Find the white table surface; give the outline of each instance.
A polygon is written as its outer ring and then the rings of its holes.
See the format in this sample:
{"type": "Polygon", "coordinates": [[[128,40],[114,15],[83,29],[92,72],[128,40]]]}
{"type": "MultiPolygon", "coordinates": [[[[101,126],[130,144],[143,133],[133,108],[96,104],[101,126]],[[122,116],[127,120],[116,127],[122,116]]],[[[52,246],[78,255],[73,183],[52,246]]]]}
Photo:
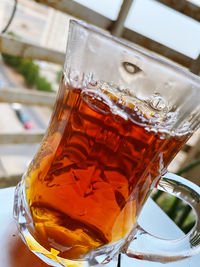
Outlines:
{"type": "MultiPolygon", "coordinates": [[[[139,218],[140,225],[147,230],[153,234],[160,237],[170,239],[175,239],[179,238],[184,235],[181,230],[177,227],[163,211],[149,198],[146,203],[139,218]]],[[[200,267],[200,255],[198,255],[188,259],[173,263],[164,264],[152,262],[143,261],[130,258],[124,255],[122,255],[121,267],[160,267],[164,266],[169,267],[200,267]]],[[[14,192],[14,188],[0,189],[0,223],[2,226],[2,221],[5,221],[0,231],[0,243],[3,237],[3,234],[6,230],[7,226],[12,218],[13,200],[14,192]],[[7,221],[6,224],[5,217],[7,221]]],[[[111,267],[116,267],[116,262],[112,262],[104,266],[111,267]]],[[[4,253],[1,250],[0,253],[4,253]]],[[[0,266],[1,267],[5,266],[0,266]]]]}

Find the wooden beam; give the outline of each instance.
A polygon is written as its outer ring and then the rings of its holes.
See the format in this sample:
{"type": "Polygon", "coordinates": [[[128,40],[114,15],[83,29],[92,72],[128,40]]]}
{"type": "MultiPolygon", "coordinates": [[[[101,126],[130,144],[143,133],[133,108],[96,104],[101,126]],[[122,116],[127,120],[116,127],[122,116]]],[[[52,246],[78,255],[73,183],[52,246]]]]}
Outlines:
{"type": "Polygon", "coordinates": [[[72,0],[58,0],[60,1],[54,0],[35,0],[35,2],[47,5],[67,14],[80,19],[88,22],[89,23],[93,24],[101,28],[107,29],[111,26],[112,21],[106,17],[76,2],[72,0]]]}
{"type": "MultiPolygon", "coordinates": [[[[200,159],[200,137],[198,137],[198,138],[191,148],[189,150],[187,154],[187,156],[179,168],[179,169],[183,169],[184,168],[193,162],[200,159]]],[[[182,176],[195,183],[200,186],[200,165],[197,165],[181,175],[182,176]]]]}
{"type": "Polygon", "coordinates": [[[21,179],[23,174],[17,174],[15,175],[8,176],[2,177],[0,177],[0,188],[4,188],[9,187],[16,186],[17,184],[21,179]]]}
{"type": "Polygon", "coordinates": [[[14,103],[15,102],[27,105],[32,105],[49,106],[53,106],[55,102],[56,96],[56,94],[55,93],[51,93],[39,92],[37,91],[19,88],[0,88],[0,102],[14,103]]]}
{"type": "Polygon", "coordinates": [[[124,0],[121,7],[120,12],[119,12],[117,20],[115,21],[111,27],[111,34],[117,37],[120,37],[122,34],[124,28],[124,24],[128,14],[133,2],[133,0],[124,0]]]}
{"type": "Polygon", "coordinates": [[[31,132],[13,133],[0,133],[0,145],[11,144],[28,144],[39,143],[41,142],[44,135],[44,131],[38,131],[36,132],[31,132]]]}
{"type": "Polygon", "coordinates": [[[0,52],[3,53],[24,58],[27,58],[37,60],[41,60],[55,63],[63,65],[65,58],[65,54],[61,52],[50,49],[45,48],[41,46],[36,45],[22,41],[17,40],[7,35],[0,35],[0,52]]]}
{"type": "Polygon", "coordinates": [[[170,7],[170,8],[179,12],[191,18],[200,22],[200,7],[186,0],[155,0],[158,2],[166,6],[170,7]]]}
{"type": "MultiPolygon", "coordinates": [[[[35,0],[35,2],[36,2],[50,6],[60,11],[68,14],[75,17],[79,18],[102,28],[107,29],[109,28],[112,22],[107,18],[92,10],[74,1],[70,0],[35,0]]],[[[156,0],[156,1],[177,11],[198,21],[200,21],[200,7],[186,0],[156,0]]]]}
{"type": "Polygon", "coordinates": [[[200,75],[200,56],[199,54],[198,58],[191,63],[190,70],[191,72],[197,75],[200,75]]]}

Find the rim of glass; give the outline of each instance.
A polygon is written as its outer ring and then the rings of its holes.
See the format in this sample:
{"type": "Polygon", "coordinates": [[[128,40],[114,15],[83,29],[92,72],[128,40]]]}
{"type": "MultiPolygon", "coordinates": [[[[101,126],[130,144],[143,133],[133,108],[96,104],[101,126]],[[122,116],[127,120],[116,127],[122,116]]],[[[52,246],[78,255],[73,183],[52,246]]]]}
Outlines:
{"type": "Polygon", "coordinates": [[[165,61],[165,59],[161,57],[163,56],[156,55],[150,51],[143,50],[143,48],[137,46],[130,42],[123,39],[123,40],[114,36],[110,34],[104,30],[93,25],[87,23],[87,22],[80,20],[70,19],[70,23],[68,24],[75,24],[103,37],[112,41],[125,47],[136,51],[142,55],[168,68],[173,70],[177,73],[183,76],[184,79],[189,79],[191,83],[195,83],[196,88],[197,90],[199,89],[200,91],[200,76],[197,75],[193,73],[181,66],[176,65],[176,63],[170,62],[169,62],[167,57],[165,61]]]}

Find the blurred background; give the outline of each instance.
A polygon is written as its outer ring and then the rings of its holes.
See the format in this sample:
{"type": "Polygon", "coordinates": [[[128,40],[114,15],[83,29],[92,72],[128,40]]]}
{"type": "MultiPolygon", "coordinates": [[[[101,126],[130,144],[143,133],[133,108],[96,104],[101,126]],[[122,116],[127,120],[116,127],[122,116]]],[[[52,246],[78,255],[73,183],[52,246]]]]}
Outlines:
{"type": "MultiPolygon", "coordinates": [[[[16,185],[23,174],[36,151],[48,125],[59,84],[66,46],[69,19],[73,17],[83,20],[106,30],[118,37],[126,39],[150,51],[158,54],[200,76],[200,0],[117,0],[113,1],[103,0],[21,0],[0,0],[0,120],[0,188],[16,185]]],[[[169,167],[169,171],[175,172],[200,185],[200,132],[198,130],[178,154],[169,167]]],[[[191,208],[181,201],[175,198],[155,190],[151,196],[177,224],[185,232],[190,230],[195,220],[191,208]]]]}

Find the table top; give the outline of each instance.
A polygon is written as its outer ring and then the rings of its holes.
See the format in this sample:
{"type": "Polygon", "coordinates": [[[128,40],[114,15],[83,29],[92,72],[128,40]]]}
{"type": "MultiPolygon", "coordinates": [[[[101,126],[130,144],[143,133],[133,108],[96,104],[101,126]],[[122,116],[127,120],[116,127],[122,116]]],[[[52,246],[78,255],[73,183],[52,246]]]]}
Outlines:
{"type": "MultiPolygon", "coordinates": [[[[45,267],[50,266],[44,263],[38,258],[30,251],[28,249],[23,242],[20,237],[15,224],[13,220],[12,213],[13,206],[14,188],[0,189],[0,267],[45,267]]],[[[160,237],[165,238],[175,239],[180,238],[183,234],[180,229],[176,226],[162,210],[149,198],[146,203],[139,218],[140,225],[153,234],[160,237]]],[[[199,266],[200,259],[200,255],[184,260],[178,262],[165,264],[143,261],[130,258],[122,254],[121,267],[160,267],[164,266],[169,267],[195,267],[199,266]]],[[[115,261],[104,266],[111,267],[116,267],[117,265],[115,261]]]]}

